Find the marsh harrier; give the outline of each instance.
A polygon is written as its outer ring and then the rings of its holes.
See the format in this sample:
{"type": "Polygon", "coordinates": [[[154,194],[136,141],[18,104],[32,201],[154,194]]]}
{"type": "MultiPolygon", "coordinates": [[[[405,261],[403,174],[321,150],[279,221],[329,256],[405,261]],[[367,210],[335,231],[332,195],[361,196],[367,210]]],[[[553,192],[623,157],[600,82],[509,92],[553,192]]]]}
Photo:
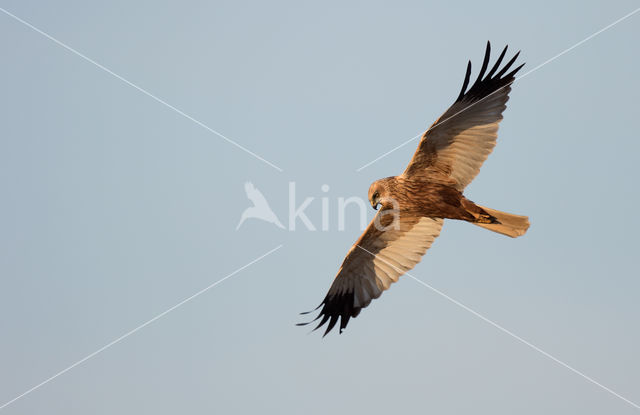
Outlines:
{"type": "Polygon", "coordinates": [[[372,207],[380,209],[365,231],[348,252],[325,298],[316,309],[322,307],[315,320],[321,319],[315,330],[328,323],[324,336],[340,321],[340,333],[346,327],[350,319],[358,314],[402,275],[414,267],[440,233],[444,219],[462,220],[514,238],[523,235],[529,227],[528,217],[505,213],[477,205],[463,195],[463,190],[477,175],[481,166],[495,146],[498,128],[509,97],[510,87],[523,64],[508,72],[518,57],[519,51],[505,66],[500,66],[507,50],[506,46],[488,73],[491,44],[487,43],[485,55],[478,77],[470,88],[471,64],[469,60],[461,92],[453,104],[423,135],[412,160],[401,175],[375,181],[369,188],[368,197],[372,207]]]}

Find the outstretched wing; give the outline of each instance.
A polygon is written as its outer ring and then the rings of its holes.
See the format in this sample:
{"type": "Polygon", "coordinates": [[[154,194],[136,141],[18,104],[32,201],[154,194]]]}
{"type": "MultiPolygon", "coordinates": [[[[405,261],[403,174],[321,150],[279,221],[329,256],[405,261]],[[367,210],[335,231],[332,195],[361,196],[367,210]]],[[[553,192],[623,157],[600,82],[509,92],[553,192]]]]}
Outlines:
{"type": "Polygon", "coordinates": [[[423,135],[417,150],[404,173],[405,176],[426,175],[431,177],[444,176],[451,184],[461,191],[476,177],[481,166],[493,149],[496,143],[498,125],[502,118],[502,113],[506,107],[510,86],[515,81],[515,75],[524,64],[507,73],[519,55],[519,51],[503,68],[499,68],[507,50],[506,46],[489,72],[485,74],[488,67],[491,48],[488,41],[484,60],[479,74],[473,85],[467,90],[471,72],[471,62],[469,61],[462,89],[456,101],[423,135]]]}
{"type": "MultiPolygon", "coordinates": [[[[334,327],[340,317],[340,333],[346,327],[350,318],[358,315],[362,309],[368,306],[373,299],[377,298],[404,274],[417,264],[439,234],[443,224],[443,219],[423,217],[418,213],[407,211],[400,211],[397,216],[388,210],[380,210],[362,235],[349,251],[334,280],[325,298],[318,308],[323,307],[314,321],[322,318],[315,330],[328,323],[324,336],[334,327]]],[[[310,324],[302,323],[298,325],[310,324]]]]}

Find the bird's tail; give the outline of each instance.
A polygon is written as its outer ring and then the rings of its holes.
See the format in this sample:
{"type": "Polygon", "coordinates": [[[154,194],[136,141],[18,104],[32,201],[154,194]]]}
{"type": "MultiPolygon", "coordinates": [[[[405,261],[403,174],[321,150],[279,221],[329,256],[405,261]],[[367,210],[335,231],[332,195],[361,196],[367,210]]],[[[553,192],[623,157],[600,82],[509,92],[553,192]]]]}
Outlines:
{"type": "Polygon", "coordinates": [[[476,225],[489,230],[514,238],[525,234],[529,227],[530,226],[529,221],[527,216],[522,216],[503,212],[480,206],[478,206],[490,215],[496,218],[498,222],[494,223],[484,223],[472,222],[476,225]]]}

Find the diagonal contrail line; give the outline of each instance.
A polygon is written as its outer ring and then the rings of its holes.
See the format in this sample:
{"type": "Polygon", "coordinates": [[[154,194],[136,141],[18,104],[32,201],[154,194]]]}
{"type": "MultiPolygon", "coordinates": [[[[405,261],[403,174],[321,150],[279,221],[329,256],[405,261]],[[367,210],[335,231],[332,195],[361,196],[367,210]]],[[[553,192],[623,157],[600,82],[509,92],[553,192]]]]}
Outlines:
{"type": "Polygon", "coordinates": [[[103,346],[95,351],[62,370],[0,406],[0,410],[6,407],[48,383],[67,372],[78,366],[116,344],[145,327],[192,300],[209,290],[271,254],[281,248],[284,245],[280,245],[246,264],[187,298],[183,300],[161,313],[103,346]]]}
{"type": "Polygon", "coordinates": [[[529,71],[520,76],[516,77],[514,81],[500,88],[483,98],[473,103],[445,119],[436,123],[425,132],[415,136],[405,141],[371,161],[357,169],[356,172],[359,172],[383,158],[423,136],[436,127],[481,102],[500,90],[509,86],[514,82],[519,80],[548,64],[577,47],[635,14],[640,11],[640,7],[636,9],[597,31],[580,41],[538,65],[529,71]]]}
{"type": "Polygon", "coordinates": [[[52,41],[58,45],[86,61],[92,64],[147,96],[210,132],[216,135],[222,139],[282,173],[283,169],[253,152],[235,141],[229,138],[200,121],[139,86],[92,59],[47,33],[5,9],[0,6],[0,11],[10,17],[19,22],[52,41]]]}
{"type": "Polygon", "coordinates": [[[597,386],[634,407],[640,409],[639,405],[628,399],[583,373],[526,340],[481,314],[443,292],[419,279],[407,272],[405,272],[394,265],[359,245],[357,245],[359,248],[392,267],[399,272],[403,273],[417,282],[461,308],[465,310],[489,324],[548,358],[597,386]]]}

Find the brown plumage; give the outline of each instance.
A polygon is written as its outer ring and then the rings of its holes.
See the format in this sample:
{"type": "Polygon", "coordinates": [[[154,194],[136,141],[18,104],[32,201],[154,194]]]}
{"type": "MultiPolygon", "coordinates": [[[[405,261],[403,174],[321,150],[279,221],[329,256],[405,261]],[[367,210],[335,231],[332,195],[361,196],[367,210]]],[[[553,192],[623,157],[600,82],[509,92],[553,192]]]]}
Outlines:
{"type": "Polygon", "coordinates": [[[415,266],[440,232],[444,219],[462,220],[511,237],[523,235],[529,227],[528,218],[478,206],[463,195],[463,190],[477,175],[481,166],[495,146],[498,128],[515,75],[523,64],[508,72],[518,56],[519,52],[504,66],[500,66],[507,50],[506,46],[487,74],[491,46],[488,42],[481,70],[474,84],[467,90],[471,72],[471,61],[468,65],[462,89],[456,101],[424,134],[410,163],[401,175],[378,180],[370,186],[368,197],[373,209],[381,209],[358,240],[349,251],[325,298],[318,308],[322,307],[315,320],[322,318],[314,330],[328,323],[325,335],[340,321],[340,333],[346,327],[349,319],[357,315],[403,274],[415,266]]]}

